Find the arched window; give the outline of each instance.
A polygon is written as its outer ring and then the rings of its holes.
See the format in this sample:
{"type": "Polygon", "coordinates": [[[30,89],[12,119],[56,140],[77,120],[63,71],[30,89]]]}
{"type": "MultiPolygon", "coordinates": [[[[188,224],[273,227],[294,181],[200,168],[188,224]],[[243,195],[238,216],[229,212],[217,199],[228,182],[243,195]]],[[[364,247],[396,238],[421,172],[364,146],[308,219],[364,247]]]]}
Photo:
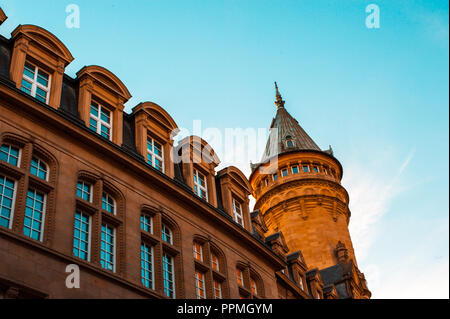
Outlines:
{"type": "Polygon", "coordinates": [[[1,160],[10,164],[17,167],[20,167],[20,148],[11,144],[2,144],[0,150],[0,160],[1,160]]]}
{"type": "Polygon", "coordinates": [[[171,229],[165,224],[162,224],[161,232],[161,236],[162,240],[170,244],[173,244],[173,240],[172,233],[171,229]]]}
{"type": "Polygon", "coordinates": [[[239,263],[236,268],[236,276],[239,289],[239,294],[241,299],[247,299],[264,297],[264,292],[262,280],[255,270],[247,264],[239,263]]]}
{"type": "Polygon", "coordinates": [[[48,179],[49,173],[49,169],[47,164],[39,158],[35,156],[33,156],[31,162],[30,172],[31,174],[40,178],[47,181],[48,179]]]}
{"type": "Polygon", "coordinates": [[[286,145],[287,148],[291,148],[294,147],[294,142],[291,136],[289,135],[285,137],[286,145]]]}
{"type": "Polygon", "coordinates": [[[111,195],[106,192],[103,192],[102,197],[102,209],[107,212],[112,214],[116,214],[116,204],[114,199],[111,195]]]}
{"type": "Polygon", "coordinates": [[[76,193],[77,197],[89,202],[92,202],[92,184],[88,182],[83,180],[79,180],[77,183],[76,193]]]}

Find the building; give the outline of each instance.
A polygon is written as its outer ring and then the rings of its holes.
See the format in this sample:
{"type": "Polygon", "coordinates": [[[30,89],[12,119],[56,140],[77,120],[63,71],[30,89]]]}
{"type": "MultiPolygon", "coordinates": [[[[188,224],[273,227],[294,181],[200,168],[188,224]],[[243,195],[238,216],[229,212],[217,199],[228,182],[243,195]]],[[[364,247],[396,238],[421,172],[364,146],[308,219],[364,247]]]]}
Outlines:
{"type": "MultiPolygon", "coordinates": [[[[131,114],[124,112],[124,104],[132,97],[126,86],[111,72],[100,66],[85,66],[72,78],[63,72],[74,59],[65,45],[49,31],[34,25],[18,25],[9,38],[0,38],[0,298],[296,298],[370,298],[363,275],[358,270],[346,224],[350,216],[347,193],[339,184],[343,169],[330,152],[322,152],[281,106],[281,96],[277,94],[278,113],[273,125],[284,133],[286,120],[295,126],[290,139],[282,135],[280,152],[266,153],[249,179],[236,167],[228,167],[216,172],[219,159],[207,142],[196,136],[186,138],[174,146],[172,133],[177,131],[177,124],[161,106],[151,102],[143,102],[134,107],[131,114]],[[329,175],[311,172],[285,175],[284,166],[293,172],[292,162],[305,163],[314,171],[314,165],[328,164],[329,175]],[[71,288],[66,285],[67,265],[78,265],[80,272],[80,288],[71,288]],[[260,173],[259,167],[266,167],[274,157],[279,157],[278,178],[260,173]],[[318,231],[309,245],[305,241],[305,235],[327,226],[323,239],[318,231]],[[252,193],[257,200],[256,211],[249,211],[249,197],[252,193]],[[322,209],[331,212],[330,219],[316,217],[322,209]],[[267,177],[274,178],[266,185],[260,183],[267,177]],[[285,187],[290,190],[293,183],[294,193],[285,194],[285,187]]],[[[0,10],[1,23],[7,16],[0,10]]]]}

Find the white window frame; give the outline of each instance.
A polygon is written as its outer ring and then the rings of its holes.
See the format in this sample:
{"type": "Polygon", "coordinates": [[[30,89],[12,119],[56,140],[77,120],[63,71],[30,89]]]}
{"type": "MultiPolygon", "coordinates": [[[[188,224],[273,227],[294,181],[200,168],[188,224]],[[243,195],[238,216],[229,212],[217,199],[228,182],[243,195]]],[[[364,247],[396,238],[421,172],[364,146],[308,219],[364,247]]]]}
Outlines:
{"type": "Polygon", "coordinates": [[[166,233],[168,233],[164,231],[163,233],[163,229],[167,229],[169,234],[169,239],[171,240],[167,241],[162,238],[161,239],[165,242],[170,244],[173,245],[173,233],[170,227],[169,227],[164,223],[162,223],[161,232],[161,234],[166,233]]]}
{"type": "Polygon", "coordinates": [[[214,298],[217,299],[223,299],[222,288],[222,282],[219,281],[215,279],[213,279],[214,298]],[[220,296],[218,298],[216,295],[216,291],[218,291],[220,296]],[[217,283],[219,285],[219,289],[217,289],[215,284],[217,283]]]}
{"type": "MultiPolygon", "coordinates": [[[[113,196],[109,193],[105,191],[103,191],[102,194],[102,210],[104,210],[106,212],[111,214],[116,215],[117,207],[116,201],[113,196]],[[103,195],[106,194],[106,199],[108,200],[108,198],[112,199],[113,203],[112,205],[113,207],[113,211],[111,213],[104,209],[103,208],[103,195]]],[[[108,201],[105,202],[109,205],[108,201]]]]}
{"type": "MultiPolygon", "coordinates": [[[[81,210],[77,210],[82,214],[87,215],[89,220],[88,235],[88,246],[87,257],[86,261],[90,262],[91,258],[91,245],[92,227],[92,217],[90,214],[86,213],[81,210]]],[[[78,256],[74,256],[77,258],[84,260],[78,256]]],[[[76,215],[77,209],[75,213],[75,217],[76,219],[76,215]]],[[[74,225],[74,232],[75,230],[75,223],[74,225]]],[[[75,235],[74,238],[75,240],[75,235]]],[[[81,232],[81,229],[80,230],[81,232]]],[[[73,247],[72,248],[73,250],[73,247]]]]}
{"type": "MultiPolygon", "coordinates": [[[[107,268],[102,267],[102,269],[109,271],[116,272],[116,227],[113,226],[108,223],[104,222],[101,223],[101,228],[105,225],[108,227],[112,228],[113,232],[112,231],[113,243],[113,253],[112,251],[113,257],[113,265],[112,270],[107,268]]],[[[102,229],[100,229],[100,232],[102,232],[102,229]]],[[[100,252],[101,250],[101,245],[100,247],[100,252]]],[[[101,262],[101,257],[100,260],[101,262]]]]}
{"type": "Polygon", "coordinates": [[[204,191],[206,195],[204,199],[207,201],[208,201],[208,194],[207,179],[206,175],[205,175],[201,173],[196,169],[194,167],[194,191],[198,197],[202,198],[199,191],[195,192],[195,186],[197,186],[197,190],[199,190],[199,189],[204,191]],[[202,186],[199,181],[199,175],[203,176],[204,180],[205,186],[202,186]]]}
{"type": "Polygon", "coordinates": [[[300,171],[299,166],[297,165],[295,165],[291,167],[291,172],[294,176],[294,174],[298,174],[300,171]],[[294,168],[296,167],[297,169],[297,173],[294,172],[294,168]]]}
{"type": "MultiPolygon", "coordinates": [[[[11,212],[9,220],[9,224],[7,228],[10,229],[12,229],[14,214],[15,206],[17,191],[17,187],[18,183],[15,179],[7,177],[6,175],[2,175],[5,179],[6,182],[6,178],[10,179],[10,180],[14,181],[13,197],[12,199],[11,212]]],[[[0,204],[0,210],[2,206],[0,204]]]]}
{"type": "Polygon", "coordinates": [[[258,290],[256,282],[253,278],[250,278],[250,290],[252,294],[257,296],[258,294],[258,290]],[[253,292],[253,285],[254,283],[254,288],[255,292],[253,292]]]}
{"type": "Polygon", "coordinates": [[[239,202],[234,198],[233,199],[233,215],[234,221],[243,227],[244,227],[244,218],[243,214],[242,207],[241,203],[239,202]],[[239,222],[238,218],[240,218],[242,222],[239,222]],[[239,208],[239,213],[238,211],[236,208],[239,208]]]}
{"type": "Polygon", "coordinates": [[[20,168],[21,166],[21,160],[22,152],[22,148],[12,144],[8,143],[4,143],[0,145],[0,148],[3,145],[8,145],[9,149],[8,151],[8,155],[6,163],[7,163],[13,166],[20,168]],[[14,164],[9,163],[9,158],[11,157],[10,153],[11,151],[11,147],[14,147],[18,149],[18,155],[17,162],[17,166],[13,165],[14,164]]]}
{"type": "MultiPolygon", "coordinates": [[[[151,269],[151,287],[143,286],[146,288],[154,290],[155,288],[155,275],[154,256],[154,248],[153,246],[146,243],[147,242],[143,242],[140,244],[150,248],[150,253],[151,261],[150,259],[151,269]]],[[[142,264],[141,266],[141,272],[142,270],[142,264]]],[[[141,261],[142,263],[142,259],[141,257],[141,261]]],[[[147,260],[146,262],[148,262],[147,260]]]]}
{"type": "MultiPolygon", "coordinates": [[[[88,184],[89,186],[89,198],[88,202],[92,203],[93,201],[93,187],[92,183],[86,182],[88,181],[81,180],[77,180],[76,191],[78,190],[78,183],[80,182],[84,184],[82,185],[88,184]]],[[[83,197],[81,197],[75,196],[78,198],[85,200],[83,197]]],[[[82,192],[83,194],[83,191],[82,192]]]]}
{"type": "Polygon", "coordinates": [[[197,242],[194,242],[193,247],[193,251],[194,259],[199,261],[203,262],[203,248],[201,244],[197,242]],[[198,245],[200,250],[198,252],[196,249],[196,245],[198,245]],[[199,255],[200,257],[200,259],[198,259],[197,260],[196,255],[199,255]]]}
{"type": "Polygon", "coordinates": [[[151,140],[152,150],[149,150],[148,145],[149,144],[146,145],[147,151],[147,158],[146,160],[148,164],[148,155],[150,155],[152,159],[152,163],[150,165],[157,169],[155,161],[155,158],[161,161],[162,162],[162,166],[160,171],[164,173],[165,172],[164,153],[164,149],[163,144],[153,138],[149,136],[147,136],[147,142],[148,144],[151,140]],[[155,147],[155,142],[159,144],[161,148],[161,154],[162,156],[157,155],[154,151],[155,147]]]}
{"type": "Polygon", "coordinates": [[[174,257],[165,252],[163,252],[163,261],[162,259],[163,267],[163,287],[162,285],[163,294],[169,298],[175,299],[176,297],[176,283],[174,263],[174,257]],[[173,292],[173,297],[168,297],[165,292],[164,289],[164,255],[168,256],[168,260],[169,258],[171,262],[171,266],[170,273],[172,274],[173,292]]]}
{"type": "Polygon", "coordinates": [[[211,268],[215,271],[221,272],[220,271],[220,267],[219,258],[216,253],[211,253],[211,268]],[[214,265],[218,266],[217,267],[217,269],[214,269],[214,265]],[[212,257],[215,257],[216,261],[217,262],[214,262],[214,258],[212,257]]]}
{"type": "MultiPolygon", "coordinates": [[[[154,225],[153,220],[153,216],[152,216],[149,214],[145,213],[141,213],[141,217],[144,216],[144,217],[148,217],[150,222],[149,224],[144,221],[144,225],[150,226],[149,227],[150,230],[148,231],[142,228],[140,224],[140,227],[141,231],[150,232],[148,233],[153,234],[154,230],[153,229],[154,225]]],[[[141,220],[140,223],[141,225],[141,220]]]]}
{"type": "MultiPolygon", "coordinates": [[[[36,98],[36,92],[38,87],[47,93],[46,96],[46,102],[44,103],[48,104],[50,95],[51,83],[51,74],[38,67],[34,64],[26,60],[22,74],[22,79],[24,79],[28,82],[30,82],[32,86],[30,96],[36,98]],[[48,74],[48,87],[45,87],[37,81],[38,73],[39,69],[40,70],[45,73],[48,74]],[[35,72],[34,79],[33,79],[25,75],[25,68],[27,63],[32,66],[34,67],[34,74],[35,72]]],[[[21,83],[21,89],[22,87],[22,81],[21,83]]]]}
{"type": "Polygon", "coordinates": [[[273,175],[272,173],[272,180],[275,182],[278,178],[278,176],[279,178],[278,173],[274,173],[273,175]]]}
{"type": "Polygon", "coordinates": [[[198,299],[206,299],[206,288],[205,273],[201,272],[202,271],[195,270],[195,276],[194,274],[195,279],[196,297],[198,299]],[[199,280],[197,274],[201,274],[202,278],[202,280],[199,280]],[[203,297],[200,296],[200,290],[203,290],[203,297]],[[201,282],[203,285],[203,289],[200,288],[199,283],[201,282]]]}
{"type": "MultiPolygon", "coordinates": [[[[109,140],[112,141],[113,133],[113,111],[99,103],[94,100],[92,100],[89,106],[89,119],[94,119],[96,122],[96,133],[103,137],[101,134],[102,132],[101,130],[102,124],[108,128],[109,128],[109,140]],[[111,124],[106,122],[101,119],[101,110],[103,109],[107,110],[110,114],[110,120],[111,124]],[[95,115],[93,115],[91,111],[93,102],[94,103],[98,106],[98,117],[95,117],[95,115]]],[[[89,120],[89,129],[90,127],[90,122],[89,120]]]]}
{"type": "Polygon", "coordinates": [[[288,168],[285,168],[281,170],[281,177],[285,177],[289,175],[289,172],[288,168]],[[283,174],[283,172],[286,172],[286,175],[283,174]]]}
{"type": "MultiPolygon", "coordinates": [[[[39,157],[34,155],[32,157],[33,160],[33,157],[38,160],[38,167],[37,171],[39,175],[39,165],[40,163],[44,164],[44,165],[46,169],[46,178],[43,180],[48,181],[49,181],[50,169],[49,165],[43,160],[39,157]]],[[[30,166],[30,172],[31,174],[32,163],[31,161],[30,166]]],[[[41,178],[37,175],[32,174],[32,175],[37,177],[39,178],[41,178]]]]}
{"type": "MultiPolygon", "coordinates": [[[[27,194],[29,189],[33,190],[35,193],[39,192],[43,194],[43,206],[41,222],[41,226],[39,232],[40,232],[38,241],[42,242],[43,241],[44,231],[45,222],[46,212],[46,208],[47,194],[41,191],[36,188],[29,187],[27,190],[27,194]]],[[[32,224],[31,222],[30,231],[30,236],[25,236],[29,238],[36,240],[31,237],[31,236],[33,228],[32,229],[32,224]]],[[[33,208],[33,217],[34,215],[34,206],[33,208]]],[[[32,218],[32,223],[34,219],[35,218],[32,218]]],[[[25,214],[24,217],[25,219],[25,214]]]]}

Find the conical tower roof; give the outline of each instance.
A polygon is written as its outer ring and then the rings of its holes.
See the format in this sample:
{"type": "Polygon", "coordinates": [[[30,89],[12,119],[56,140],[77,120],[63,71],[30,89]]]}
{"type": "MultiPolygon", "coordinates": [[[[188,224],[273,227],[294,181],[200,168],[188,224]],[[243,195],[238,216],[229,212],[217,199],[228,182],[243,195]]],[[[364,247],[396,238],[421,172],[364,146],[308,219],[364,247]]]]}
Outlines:
{"type": "Polygon", "coordinates": [[[270,126],[271,131],[269,139],[268,139],[264,153],[261,159],[261,164],[273,157],[288,152],[299,150],[307,150],[322,151],[318,146],[299,124],[297,120],[292,117],[284,107],[285,102],[283,101],[278,89],[276,82],[275,81],[276,97],[275,105],[277,105],[277,113],[270,126]]]}

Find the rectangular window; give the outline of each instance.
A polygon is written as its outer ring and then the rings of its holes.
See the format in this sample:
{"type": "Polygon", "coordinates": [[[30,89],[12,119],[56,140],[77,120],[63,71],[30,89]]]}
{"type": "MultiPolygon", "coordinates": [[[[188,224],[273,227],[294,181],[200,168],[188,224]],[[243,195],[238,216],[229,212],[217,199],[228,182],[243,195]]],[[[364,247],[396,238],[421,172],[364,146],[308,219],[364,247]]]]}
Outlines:
{"type": "Polygon", "coordinates": [[[239,269],[236,270],[237,274],[237,279],[238,283],[240,286],[244,286],[243,274],[241,270],[239,269]]]}
{"type": "Polygon", "coordinates": [[[194,169],[194,186],[195,194],[203,199],[208,200],[208,198],[206,180],[205,176],[198,171],[199,170],[194,169]]]}
{"type": "Polygon", "coordinates": [[[293,166],[291,167],[292,173],[293,174],[295,174],[299,173],[299,169],[298,166],[293,166]]]}
{"type": "Polygon", "coordinates": [[[197,299],[206,299],[205,288],[204,274],[198,271],[196,271],[195,274],[195,279],[196,295],[197,299]]]}
{"type": "Polygon", "coordinates": [[[140,220],[141,230],[143,230],[150,233],[153,233],[153,230],[152,217],[146,214],[142,214],[140,220]]]}
{"type": "Polygon", "coordinates": [[[11,145],[7,144],[3,144],[0,149],[0,160],[4,161],[14,166],[19,167],[20,151],[20,149],[11,145]]]}
{"type": "Polygon", "coordinates": [[[30,172],[31,174],[40,178],[44,180],[47,180],[48,174],[48,169],[46,163],[41,160],[33,156],[32,158],[30,172]]]}
{"type": "Polygon", "coordinates": [[[147,163],[154,167],[158,170],[162,172],[164,172],[164,162],[162,145],[157,142],[153,139],[149,137],[147,139],[147,163]]]}
{"type": "Polygon", "coordinates": [[[214,295],[215,299],[222,299],[222,285],[219,281],[215,280],[214,281],[214,295]]]}
{"type": "Polygon", "coordinates": [[[288,169],[285,169],[281,170],[281,175],[284,177],[288,175],[288,169]]]}
{"type": "Polygon", "coordinates": [[[313,170],[315,173],[319,173],[319,168],[317,166],[313,166],[313,170]]]}
{"type": "Polygon", "coordinates": [[[90,257],[90,216],[80,211],[76,211],[75,216],[74,235],[73,250],[74,256],[81,258],[81,259],[89,261],[90,257]]]}
{"type": "Polygon", "coordinates": [[[242,211],[241,206],[241,204],[233,198],[233,206],[234,220],[243,227],[244,227],[244,223],[242,211]]]}
{"type": "Polygon", "coordinates": [[[0,176],[0,225],[9,229],[12,225],[12,221],[14,208],[15,196],[15,181],[4,176],[0,176]]]}
{"type": "Polygon", "coordinates": [[[278,177],[278,174],[276,173],[272,175],[273,182],[274,181],[276,181],[278,177]]]}
{"type": "Polygon", "coordinates": [[[174,281],[175,283],[174,273],[173,258],[169,255],[167,253],[163,253],[163,279],[164,293],[167,297],[171,298],[175,298],[175,286],[174,281]]]}
{"type": "Polygon", "coordinates": [[[211,261],[213,270],[218,271],[220,271],[219,266],[219,262],[218,258],[215,254],[211,254],[211,261]]]}
{"type": "Polygon", "coordinates": [[[203,261],[202,246],[198,243],[194,243],[193,248],[194,257],[196,260],[203,261]]]}
{"type": "Polygon", "coordinates": [[[101,233],[101,246],[100,253],[101,251],[100,261],[102,267],[108,270],[115,271],[115,229],[107,224],[102,222],[101,233]]]}
{"type": "Polygon", "coordinates": [[[257,289],[256,282],[252,279],[250,279],[250,283],[251,289],[252,294],[257,295],[257,289]]]}
{"type": "Polygon", "coordinates": [[[309,172],[309,166],[307,165],[303,165],[303,172],[309,172]]]}
{"type": "Polygon", "coordinates": [[[154,284],[153,286],[154,281],[153,276],[153,247],[150,246],[144,243],[141,243],[141,277],[143,285],[148,288],[153,289],[154,289],[154,284]]]}
{"type": "Polygon", "coordinates": [[[33,239],[42,241],[43,236],[43,232],[45,207],[45,194],[44,194],[33,189],[29,189],[27,193],[25,215],[24,222],[24,226],[23,230],[25,235],[33,239]]]}
{"type": "Polygon", "coordinates": [[[83,181],[78,181],[77,184],[77,188],[76,193],[77,197],[82,198],[82,199],[87,201],[92,202],[91,191],[91,184],[87,183],[83,181]]]}
{"type": "Polygon", "coordinates": [[[111,111],[104,107],[93,101],[91,102],[90,117],[89,128],[104,137],[110,140],[112,139],[112,133],[111,135],[112,127],[112,122],[111,111]]]}
{"type": "Polygon", "coordinates": [[[264,182],[265,186],[268,186],[268,179],[266,178],[265,177],[264,182]]]}
{"type": "Polygon", "coordinates": [[[50,75],[45,72],[44,71],[28,62],[25,62],[23,76],[21,86],[21,90],[26,93],[34,97],[40,101],[44,103],[48,103],[50,88],[50,75]]]}
{"type": "Polygon", "coordinates": [[[327,175],[328,175],[328,171],[327,168],[324,167],[323,170],[324,174],[327,175]]]}

